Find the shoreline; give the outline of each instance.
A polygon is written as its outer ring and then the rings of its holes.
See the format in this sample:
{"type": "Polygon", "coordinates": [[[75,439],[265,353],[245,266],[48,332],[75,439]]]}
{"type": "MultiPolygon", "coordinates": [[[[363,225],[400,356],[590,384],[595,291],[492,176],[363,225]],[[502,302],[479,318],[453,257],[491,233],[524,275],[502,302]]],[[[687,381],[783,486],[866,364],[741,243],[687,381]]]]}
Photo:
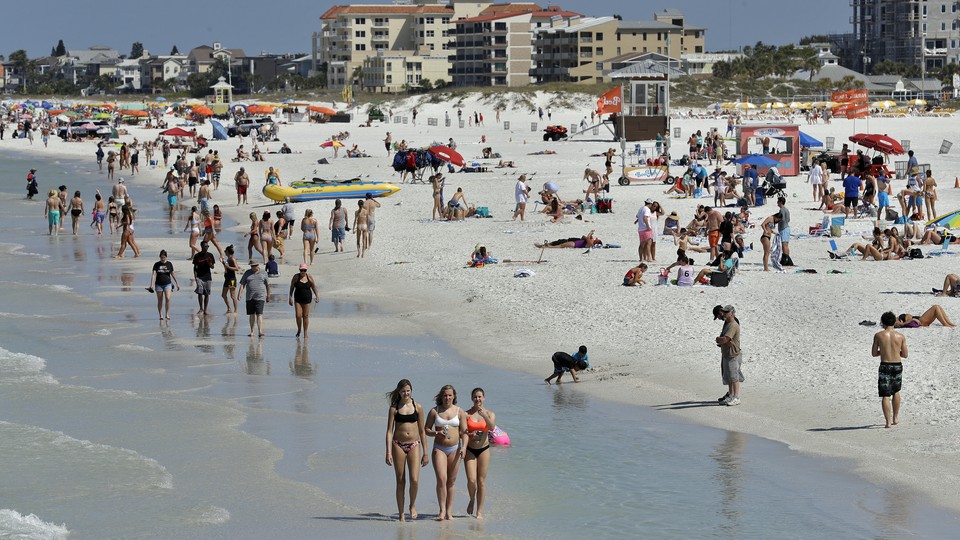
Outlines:
{"type": "MultiPolygon", "coordinates": [[[[956,513],[960,508],[951,490],[960,461],[951,444],[958,427],[948,418],[920,416],[920,364],[908,359],[905,381],[913,380],[914,395],[905,386],[904,423],[893,430],[872,429],[880,415],[878,399],[866,393],[862,374],[873,370],[873,361],[865,362],[869,330],[853,329],[836,333],[835,339],[854,342],[855,347],[818,355],[827,361],[857,363],[861,368],[837,368],[834,381],[809,380],[793,367],[766,367],[764,363],[801,361],[806,353],[790,351],[775,357],[776,344],[761,343],[755,332],[764,324],[764,303],[785,286],[783,280],[816,296],[820,282],[802,275],[763,276],[752,267],[755,257],[748,259],[741,282],[755,281],[756,292],[738,283],[727,290],[694,289],[700,302],[692,303],[674,288],[642,287],[638,293],[615,285],[607,274],[621,274],[626,263],[608,264],[596,253],[585,255],[557,250],[546,257],[550,262],[537,267],[538,276],[531,281],[511,278],[513,267],[461,270],[477,237],[493,237],[494,256],[513,253],[542,238],[582,234],[568,223],[548,228],[536,217],[522,225],[495,217],[482,224],[419,223],[393,210],[393,201],[421,205],[420,216],[428,211],[428,187],[404,185],[400,195],[386,200],[379,214],[377,240],[368,258],[358,260],[352,252],[330,258],[325,236],[313,271],[322,295],[342,300],[360,300],[380,307],[391,315],[376,318],[386,327],[368,331],[390,333],[412,328],[438,336],[468,358],[497,367],[531,373],[546,373],[550,352],[588,343],[594,367],[575,388],[585,393],[634,406],[653,407],[705,426],[741,431],[783,443],[800,452],[852,460],[856,474],[875,482],[909,487],[956,513]],[[718,303],[733,303],[750,322],[745,328],[745,405],[734,411],[716,407],[684,407],[721,393],[711,336],[720,329],[710,324],[709,307],[718,303]],[[418,235],[456,226],[459,230],[439,232],[441,246],[457,253],[413,253],[418,235]],[[631,295],[631,302],[616,298],[597,308],[587,285],[598,269],[581,261],[596,258],[605,278],[592,288],[604,295],[631,295]],[[644,304],[644,298],[655,295],[671,316],[647,320],[635,316],[642,310],[662,309],[644,304]],[[676,310],[699,310],[690,321],[676,321],[676,310]],[[391,264],[425,256],[428,263],[391,264]],[[573,306],[553,304],[555,296],[570,300],[573,306]],[[749,304],[744,294],[755,294],[762,301],[749,304]],[[495,234],[505,229],[516,233],[504,239],[495,234]],[[835,394],[850,393],[836,403],[835,394]],[[490,284],[495,277],[506,283],[490,284]]],[[[643,186],[616,189],[618,222],[629,221],[637,201],[654,192],[643,186]]],[[[616,260],[634,258],[630,228],[606,219],[604,236],[626,244],[616,260]]],[[[241,223],[249,209],[230,205],[233,163],[224,168],[224,213],[241,223]]],[[[497,182],[493,215],[505,215],[513,176],[497,182]]],[[[818,303],[801,295],[788,298],[800,310],[817,311],[818,303]]],[[[928,346],[912,347],[915,352],[929,352],[930,338],[911,331],[907,339],[928,346]]],[[[259,193],[258,176],[251,174],[251,208],[265,201],[259,193]]],[[[818,312],[826,325],[852,324],[848,318],[818,312]]],[[[775,334],[769,338],[787,347],[799,344],[800,337],[775,334]]],[[[155,181],[159,186],[159,173],[145,170],[133,182],[155,181]]],[[[857,303],[857,295],[829,289],[843,303],[857,303]]],[[[825,330],[819,325],[800,321],[799,334],[825,330]]],[[[810,259],[820,247],[805,249],[799,241],[793,251],[810,259]]],[[[948,393],[956,381],[938,381],[938,393],[948,393]]],[[[230,156],[231,140],[212,146],[230,156]]],[[[142,238],[142,249],[151,249],[153,242],[170,240],[142,238]]],[[[298,242],[287,240],[291,256],[298,253],[298,242]]],[[[291,126],[290,131],[312,132],[313,126],[291,126]]],[[[325,224],[325,206],[316,212],[320,224],[325,224]]],[[[292,269],[297,257],[288,257],[284,270],[292,269]]],[[[294,141],[306,141],[309,134],[294,133],[294,141]]],[[[876,298],[860,308],[875,311],[876,298]]],[[[947,330],[936,329],[937,336],[948,341],[947,330]]],[[[591,151],[610,144],[605,142],[591,145],[591,151]]],[[[808,217],[795,209],[795,221],[808,217]]],[[[468,179],[450,175],[465,186],[468,179]]],[[[366,150],[379,146],[367,141],[366,150]]],[[[950,411],[949,402],[939,410],[950,411]]],[[[385,129],[401,129],[391,123],[385,129]]]]}

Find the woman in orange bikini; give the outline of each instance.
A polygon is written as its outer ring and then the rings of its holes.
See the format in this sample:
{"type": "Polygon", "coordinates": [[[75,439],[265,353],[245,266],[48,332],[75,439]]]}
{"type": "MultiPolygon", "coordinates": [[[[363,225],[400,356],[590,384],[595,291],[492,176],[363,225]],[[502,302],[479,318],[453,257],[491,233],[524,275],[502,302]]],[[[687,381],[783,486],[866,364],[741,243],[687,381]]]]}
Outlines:
{"type": "Polygon", "coordinates": [[[419,468],[427,465],[429,461],[428,455],[423,451],[426,440],[424,413],[421,405],[415,403],[412,398],[412,386],[409,380],[403,379],[398,382],[396,389],[387,394],[390,404],[386,436],[386,465],[393,466],[396,476],[396,497],[399,517],[399,521],[406,521],[404,511],[404,495],[407,471],[409,471],[410,481],[410,502],[409,507],[411,519],[417,519],[418,515],[415,508],[415,504],[418,490],[419,468]]]}
{"type": "Polygon", "coordinates": [[[471,393],[473,407],[467,411],[467,425],[468,443],[464,460],[464,467],[468,484],[468,492],[470,500],[467,509],[467,513],[479,519],[483,519],[483,505],[485,498],[485,483],[491,455],[486,451],[490,448],[490,438],[489,433],[496,428],[496,417],[494,413],[484,407],[485,393],[482,388],[475,388],[471,393]]]}

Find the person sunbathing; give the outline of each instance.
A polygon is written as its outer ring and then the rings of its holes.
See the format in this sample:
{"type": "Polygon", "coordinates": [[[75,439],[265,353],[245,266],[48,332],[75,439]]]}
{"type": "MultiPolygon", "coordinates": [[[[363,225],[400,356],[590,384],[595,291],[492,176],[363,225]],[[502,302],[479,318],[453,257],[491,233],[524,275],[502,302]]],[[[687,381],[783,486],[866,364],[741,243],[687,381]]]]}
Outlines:
{"type": "Polygon", "coordinates": [[[500,160],[498,164],[497,163],[496,168],[516,168],[515,162],[511,160],[509,161],[500,160]]]}
{"type": "Polygon", "coordinates": [[[529,155],[553,155],[557,154],[557,152],[553,150],[540,150],[542,151],[533,152],[526,154],[529,155]]]}
{"type": "Polygon", "coordinates": [[[575,248],[579,249],[590,248],[597,244],[602,243],[597,239],[593,237],[595,230],[591,230],[588,234],[579,238],[573,238],[561,239],[550,242],[545,241],[542,243],[534,243],[535,247],[540,248],[575,248]]]}
{"type": "MultiPolygon", "coordinates": [[[[949,239],[949,243],[960,243],[960,239],[954,236],[945,230],[939,232],[934,229],[928,229],[923,234],[919,243],[922,245],[931,244],[936,244],[938,245],[943,243],[945,239],[949,239]]],[[[905,231],[905,237],[907,234],[905,231]]],[[[905,228],[906,230],[906,223],[905,228]]]]}
{"type": "Polygon", "coordinates": [[[898,315],[894,328],[913,328],[930,326],[933,322],[937,322],[946,327],[955,327],[956,325],[950,321],[942,307],[938,304],[931,307],[921,315],[917,316],[908,314],[902,314],[898,315]]]}
{"type": "Polygon", "coordinates": [[[960,295],[960,275],[956,274],[948,274],[945,278],[942,290],[934,289],[934,294],[938,296],[956,296],[960,295]]]}
{"type": "Polygon", "coordinates": [[[831,259],[836,259],[841,258],[858,253],[865,256],[868,249],[868,247],[873,247],[877,250],[882,250],[884,233],[878,226],[873,229],[873,235],[872,239],[861,237],[865,240],[870,240],[870,243],[863,243],[855,242],[848,248],[839,253],[829,252],[828,253],[831,259]]]}
{"type": "Polygon", "coordinates": [[[559,221],[563,218],[564,212],[564,208],[561,204],[558,197],[554,196],[549,204],[546,209],[548,210],[547,215],[551,218],[550,222],[555,223],[559,221]]]}

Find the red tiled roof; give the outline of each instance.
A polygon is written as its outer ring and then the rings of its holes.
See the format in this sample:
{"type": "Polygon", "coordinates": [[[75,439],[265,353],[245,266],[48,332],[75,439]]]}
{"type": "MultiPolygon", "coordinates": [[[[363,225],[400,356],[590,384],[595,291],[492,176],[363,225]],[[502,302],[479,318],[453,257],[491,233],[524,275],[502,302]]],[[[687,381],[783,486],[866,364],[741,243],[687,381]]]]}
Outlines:
{"type": "Polygon", "coordinates": [[[534,4],[502,4],[491,6],[482,11],[481,14],[475,17],[459,19],[454,22],[459,23],[467,23],[484,22],[502,19],[521,15],[530,14],[532,18],[550,18],[558,15],[565,19],[578,16],[583,17],[579,13],[563,10],[560,8],[553,6],[544,9],[534,4]],[[500,8],[495,11],[494,8],[500,8]]]}
{"type": "Polygon", "coordinates": [[[505,4],[493,4],[484,9],[480,12],[479,16],[483,16],[501,13],[506,13],[511,12],[515,13],[520,12],[522,13],[542,10],[543,8],[536,4],[532,3],[509,3],[505,4]]]}
{"type": "Polygon", "coordinates": [[[335,5],[326,11],[319,19],[334,19],[339,15],[347,14],[368,15],[375,15],[428,14],[447,14],[452,15],[454,11],[452,7],[444,5],[425,5],[421,6],[413,5],[355,5],[339,6],[335,5]]]}

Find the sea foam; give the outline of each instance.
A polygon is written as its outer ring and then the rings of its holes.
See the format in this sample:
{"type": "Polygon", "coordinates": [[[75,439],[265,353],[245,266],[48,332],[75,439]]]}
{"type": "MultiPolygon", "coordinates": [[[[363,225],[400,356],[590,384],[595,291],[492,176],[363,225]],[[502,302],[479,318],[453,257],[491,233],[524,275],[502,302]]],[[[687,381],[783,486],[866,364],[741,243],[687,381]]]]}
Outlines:
{"type": "Polygon", "coordinates": [[[23,353],[16,353],[0,347],[0,383],[19,382],[33,382],[49,384],[58,384],[57,380],[44,371],[46,366],[45,360],[39,357],[23,353]]]}
{"type": "Polygon", "coordinates": [[[46,522],[35,515],[31,514],[25,516],[14,510],[8,509],[0,509],[0,538],[23,539],[54,540],[68,538],[69,531],[64,524],[58,525],[46,522]]]}

